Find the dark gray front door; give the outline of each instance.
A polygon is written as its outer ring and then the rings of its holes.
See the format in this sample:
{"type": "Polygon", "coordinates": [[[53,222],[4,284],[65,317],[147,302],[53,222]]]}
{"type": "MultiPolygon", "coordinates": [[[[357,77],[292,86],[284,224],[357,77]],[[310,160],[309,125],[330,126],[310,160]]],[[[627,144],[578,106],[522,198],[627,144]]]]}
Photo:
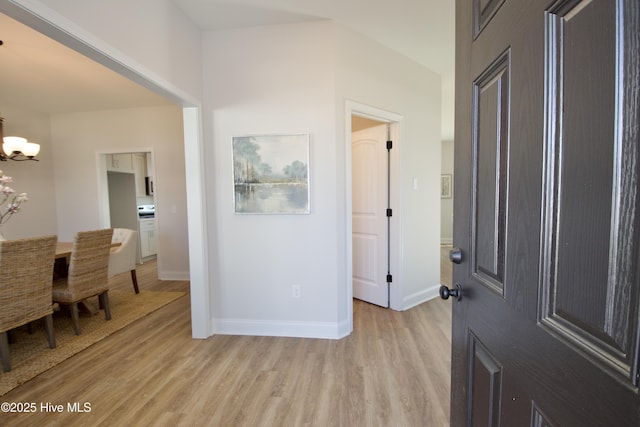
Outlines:
{"type": "Polygon", "coordinates": [[[455,426],[640,426],[640,399],[638,389],[640,278],[640,200],[638,192],[640,97],[640,2],[633,0],[457,0],[455,193],[454,244],[461,249],[462,259],[453,269],[454,283],[461,285],[462,299],[453,299],[452,381],[451,423],[455,426]]]}

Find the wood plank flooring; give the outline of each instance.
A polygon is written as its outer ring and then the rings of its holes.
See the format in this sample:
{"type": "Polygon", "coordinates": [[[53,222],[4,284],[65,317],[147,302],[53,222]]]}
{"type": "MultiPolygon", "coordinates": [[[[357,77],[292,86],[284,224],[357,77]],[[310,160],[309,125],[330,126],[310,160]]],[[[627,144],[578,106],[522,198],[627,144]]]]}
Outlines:
{"type": "MultiPolygon", "coordinates": [[[[33,402],[37,404],[37,412],[18,414],[0,413],[0,426],[58,425],[73,426],[111,426],[116,425],[161,426],[444,426],[449,424],[450,339],[451,303],[439,300],[433,300],[404,312],[396,312],[354,300],[354,332],[347,338],[335,340],[235,336],[216,336],[206,340],[192,340],[190,333],[190,303],[187,295],[96,344],[0,398],[0,402],[33,402]],[[63,413],[45,412],[40,406],[47,403],[64,405],[63,413]],[[82,409],[85,402],[90,405],[90,412],[73,413],[66,406],[77,402],[82,409]]],[[[155,262],[138,267],[139,288],[150,290],[188,290],[188,282],[161,282],[156,279],[155,262]]],[[[129,274],[123,274],[113,279],[113,287],[131,288],[129,274]]]]}

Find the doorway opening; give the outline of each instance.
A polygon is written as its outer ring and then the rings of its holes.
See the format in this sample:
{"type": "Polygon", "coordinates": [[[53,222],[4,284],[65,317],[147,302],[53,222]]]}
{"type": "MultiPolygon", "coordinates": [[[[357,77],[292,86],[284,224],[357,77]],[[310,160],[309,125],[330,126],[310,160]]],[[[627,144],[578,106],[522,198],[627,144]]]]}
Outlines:
{"type": "Polygon", "coordinates": [[[152,151],[140,151],[105,153],[99,154],[99,161],[104,170],[101,174],[102,202],[102,223],[104,227],[132,229],[136,231],[138,236],[137,247],[137,263],[140,264],[157,258],[155,204],[155,197],[153,189],[154,165],[152,151]]]}
{"type": "Polygon", "coordinates": [[[453,286],[452,271],[452,267],[448,257],[448,252],[453,246],[453,229],[454,195],[453,189],[454,183],[454,140],[443,140],[441,144],[441,185],[440,189],[441,213],[440,219],[441,223],[441,233],[440,237],[441,247],[441,283],[449,286],[453,286]]]}
{"type": "Polygon", "coordinates": [[[398,155],[401,144],[399,140],[401,116],[369,106],[348,101],[346,110],[347,204],[347,228],[347,307],[352,328],[353,322],[353,297],[385,307],[401,310],[402,294],[401,272],[398,267],[400,249],[399,228],[401,213],[399,198],[399,178],[398,155]],[[391,148],[387,150],[387,141],[392,141],[391,148]]]}
{"type": "MultiPolygon", "coordinates": [[[[101,64],[111,70],[164,96],[178,105],[182,106],[184,137],[185,163],[189,165],[185,179],[191,195],[187,199],[187,209],[192,332],[192,338],[208,338],[211,334],[211,305],[209,284],[210,266],[208,257],[209,247],[206,238],[206,213],[204,183],[204,164],[202,158],[202,121],[200,101],[163,81],[158,81],[158,76],[141,70],[139,64],[118,52],[114,53],[112,47],[94,38],[89,40],[69,21],[56,16],[51,16],[50,10],[34,5],[27,7],[2,7],[2,13],[24,24],[56,41],[101,64]]],[[[101,223],[106,224],[104,196],[102,196],[100,209],[101,223]]],[[[97,159],[99,180],[106,172],[99,159],[97,159]]],[[[106,177],[100,191],[106,191],[106,177]]]]}
{"type": "Polygon", "coordinates": [[[385,308],[389,308],[389,291],[392,280],[390,261],[390,225],[392,215],[390,177],[390,158],[392,146],[390,135],[391,124],[368,118],[352,115],[351,151],[352,181],[352,281],[354,298],[368,302],[385,308]]]}

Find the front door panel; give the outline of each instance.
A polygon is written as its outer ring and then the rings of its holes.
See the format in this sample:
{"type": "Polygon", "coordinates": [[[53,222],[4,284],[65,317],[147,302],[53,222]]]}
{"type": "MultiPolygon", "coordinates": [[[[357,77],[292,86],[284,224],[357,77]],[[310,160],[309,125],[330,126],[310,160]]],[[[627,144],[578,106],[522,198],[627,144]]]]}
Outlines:
{"type": "Polygon", "coordinates": [[[503,296],[504,282],[506,198],[508,140],[509,106],[509,51],[505,51],[491,64],[474,83],[474,139],[473,144],[474,172],[473,219],[474,273],[476,280],[503,296]]]}
{"type": "Polygon", "coordinates": [[[463,261],[453,267],[454,282],[462,286],[463,298],[453,302],[451,423],[455,426],[640,426],[640,397],[638,388],[640,280],[640,226],[638,190],[640,107],[640,3],[635,0],[457,0],[456,137],[454,244],[462,249],[463,261]]]}
{"type": "Polygon", "coordinates": [[[615,9],[605,2],[595,3],[563,1],[556,3],[547,16],[549,82],[548,93],[549,119],[555,126],[549,137],[546,153],[546,202],[545,221],[549,238],[544,246],[545,263],[541,291],[541,322],[577,349],[623,375],[626,380],[636,385],[633,348],[637,326],[637,310],[638,288],[632,285],[636,275],[634,264],[637,248],[632,226],[637,222],[635,207],[637,192],[637,139],[627,139],[617,121],[622,118],[621,124],[634,119],[628,106],[616,105],[616,93],[625,96],[624,74],[616,72],[616,62],[625,60],[623,40],[616,37],[615,9]],[[608,26],[592,26],[595,19],[610,22],[608,26]]]}

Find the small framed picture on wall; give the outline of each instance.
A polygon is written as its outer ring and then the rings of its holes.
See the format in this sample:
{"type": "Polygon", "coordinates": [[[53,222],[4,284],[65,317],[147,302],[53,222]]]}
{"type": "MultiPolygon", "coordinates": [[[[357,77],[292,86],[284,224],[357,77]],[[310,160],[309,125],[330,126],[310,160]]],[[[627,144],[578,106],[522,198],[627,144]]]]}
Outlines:
{"type": "Polygon", "coordinates": [[[441,177],[441,198],[445,199],[453,197],[452,196],[452,175],[450,174],[442,174],[441,177]]]}

